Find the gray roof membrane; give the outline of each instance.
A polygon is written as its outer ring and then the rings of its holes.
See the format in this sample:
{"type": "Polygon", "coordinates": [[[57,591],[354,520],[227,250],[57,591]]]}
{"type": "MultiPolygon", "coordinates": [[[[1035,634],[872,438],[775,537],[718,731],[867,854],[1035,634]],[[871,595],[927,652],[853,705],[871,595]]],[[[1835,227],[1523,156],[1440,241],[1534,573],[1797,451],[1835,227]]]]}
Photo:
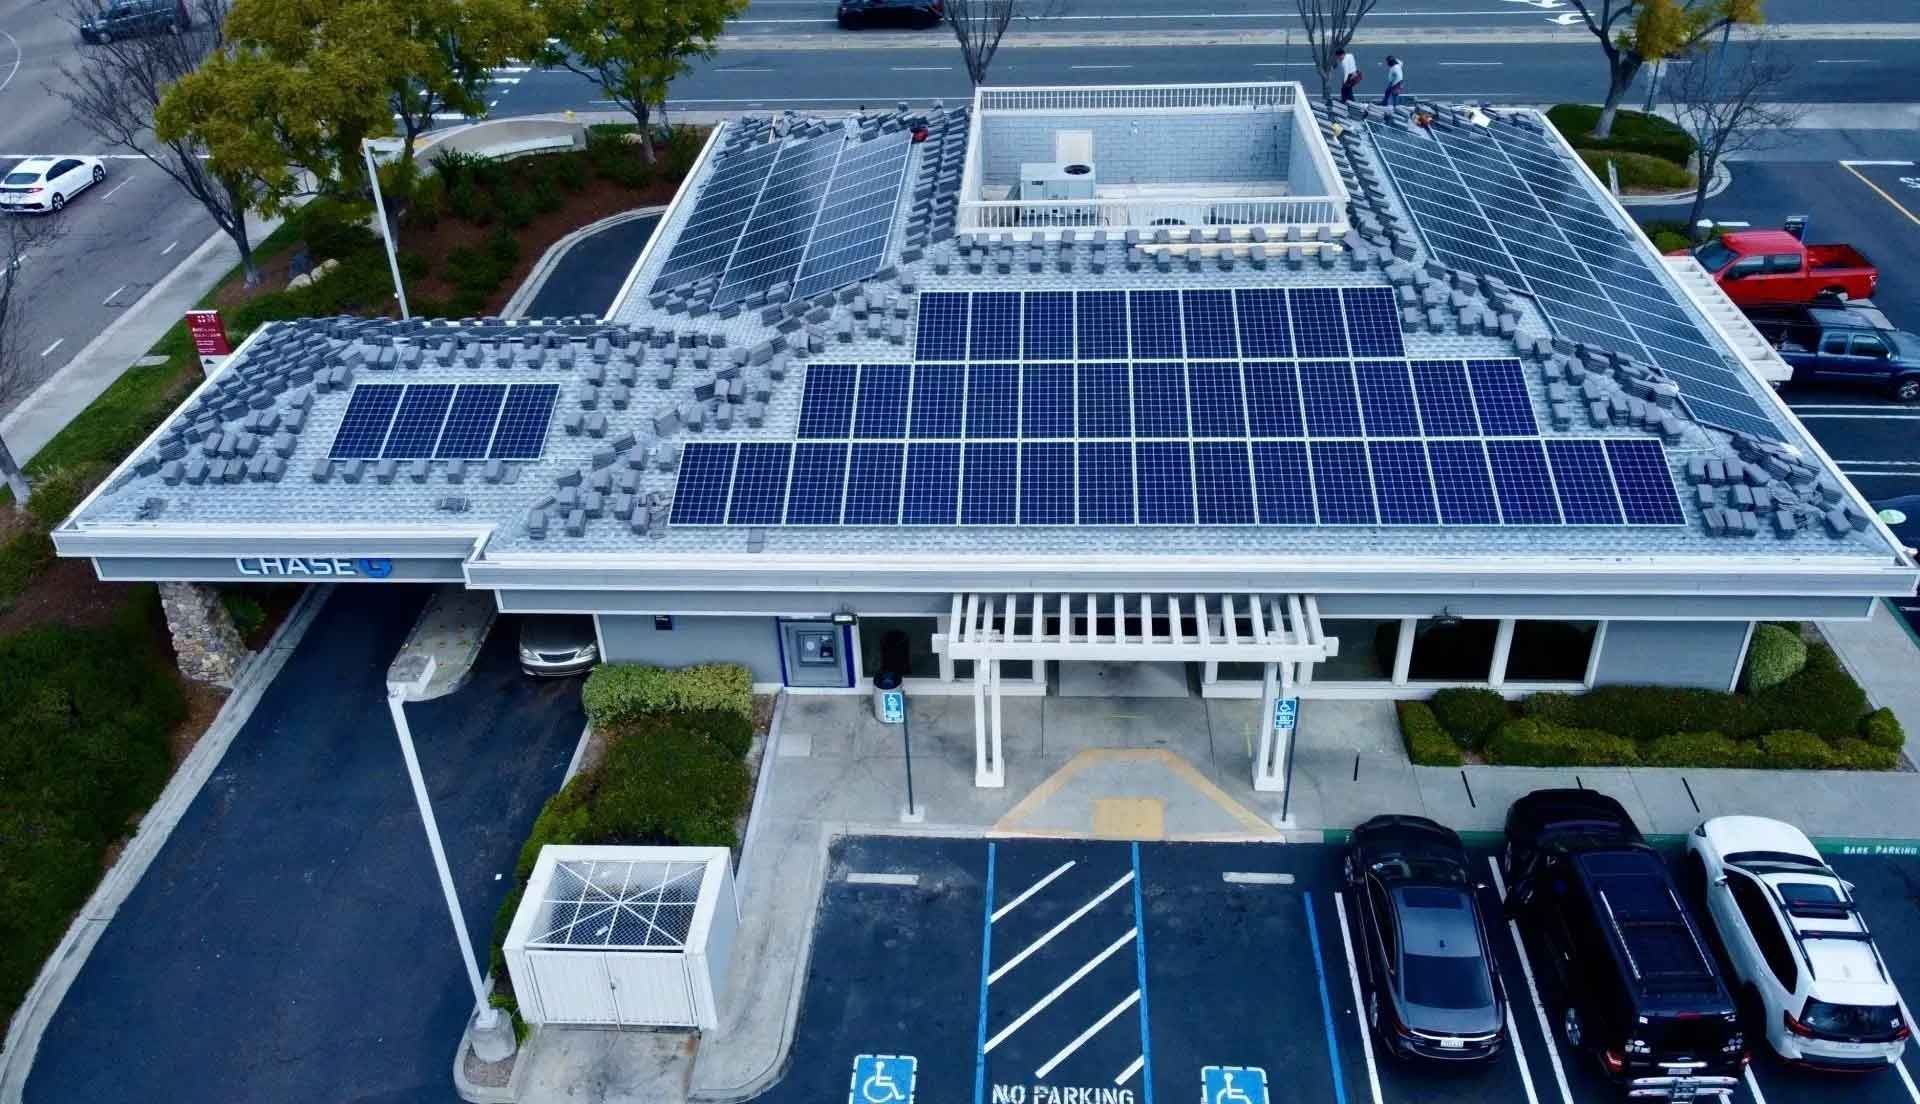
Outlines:
{"type": "MultiPolygon", "coordinates": [[[[69,528],[126,534],[131,555],[144,535],[256,535],[334,529],[491,532],[484,555],[678,556],[735,553],[806,556],[1140,557],[1145,565],[1170,557],[1642,558],[1760,556],[1777,561],[1881,560],[1891,550],[1811,451],[1741,438],[1688,420],[1657,368],[1555,339],[1527,297],[1429,261],[1356,128],[1327,143],[1353,192],[1353,231],[1337,248],[1317,251],[1258,233],[1219,250],[1173,255],[1121,235],[1079,231],[1071,242],[1021,243],[956,232],[956,204],[968,130],[966,109],[935,109],[853,122],[860,134],[927,126],[928,140],[913,145],[882,269],[870,279],[794,303],[774,293],[717,310],[696,295],[661,294],[654,281],[719,160],[768,137],[768,119],[725,123],[609,317],[449,323],[331,318],[274,324],[262,330],[68,521],[69,528]],[[1401,298],[1407,358],[1520,357],[1544,437],[1648,436],[1665,442],[1688,523],[1682,526],[1330,526],[709,528],[667,524],[680,447],[696,440],[794,440],[808,364],[912,361],[919,291],[1159,289],[1390,285],[1401,298]],[[561,390],[543,455],[527,462],[327,459],[354,384],[558,382],[561,390]]],[[[816,134],[832,123],[780,120],[777,126],[816,134]]],[[[1804,430],[1783,415],[1784,440],[1804,443],[1804,430]]]]}

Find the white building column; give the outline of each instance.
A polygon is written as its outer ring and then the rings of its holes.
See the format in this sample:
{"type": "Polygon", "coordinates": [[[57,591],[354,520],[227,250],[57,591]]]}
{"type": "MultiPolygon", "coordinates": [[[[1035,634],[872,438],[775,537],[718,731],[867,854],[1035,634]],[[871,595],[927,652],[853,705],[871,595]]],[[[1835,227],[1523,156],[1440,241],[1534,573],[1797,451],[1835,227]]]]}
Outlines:
{"type": "Polygon", "coordinates": [[[1257,792],[1277,792],[1285,788],[1279,765],[1285,757],[1277,747],[1274,717],[1280,694],[1279,663],[1269,662],[1263,665],[1262,694],[1259,714],[1256,719],[1257,731],[1252,783],[1257,792]]]}

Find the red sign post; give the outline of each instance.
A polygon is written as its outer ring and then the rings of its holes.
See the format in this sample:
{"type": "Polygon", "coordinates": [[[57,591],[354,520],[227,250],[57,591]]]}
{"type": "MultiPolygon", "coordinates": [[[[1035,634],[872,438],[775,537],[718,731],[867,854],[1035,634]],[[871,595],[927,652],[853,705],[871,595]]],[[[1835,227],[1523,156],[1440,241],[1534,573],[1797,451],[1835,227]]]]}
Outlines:
{"type": "Polygon", "coordinates": [[[185,316],[186,324],[200,358],[204,374],[211,376],[233,349],[220,314],[217,310],[189,310],[185,316]]]}

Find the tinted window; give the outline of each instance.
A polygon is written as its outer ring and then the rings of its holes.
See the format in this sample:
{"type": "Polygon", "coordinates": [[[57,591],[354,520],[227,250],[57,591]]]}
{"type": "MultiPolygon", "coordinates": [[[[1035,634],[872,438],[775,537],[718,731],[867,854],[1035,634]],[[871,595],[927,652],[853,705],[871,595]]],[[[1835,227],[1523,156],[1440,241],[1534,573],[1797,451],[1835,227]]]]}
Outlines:
{"type": "Polygon", "coordinates": [[[1887,358],[1889,354],[1887,346],[1878,336],[1870,335],[1854,335],[1852,342],[1851,355],[1883,359],[1887,358]]]}
{"type": "Polygon", "coordinates": [[[1449,957],[1409,954],[1403,958],[1403,995],[1408,1004],[1445,1009],[1472,1009],[1489,1007],[1493,1001],[1487,969],[1480,957],[1449,957]]]}
{"type": "Polygon", "coordinates": [[[1892,1038],[1903,1025],[1898,1005],[1880,1006],[1859,1006],[1835,1004],[1809,999],[1800,1018],[1805,1025],[1822,1035],[1864,1038],[1892,1038]]]}
{"type": "Polygon", "coordinates": [[[1770,274],[1797,274],[1801,268],[1800,255],[1789,253],[1769,255],[1766,259],[1766,272],[1770,274]]]}
{"type": "Polygon", "coordinates": [[[1733,251],[1718,240],[1712,240],[1698,247],[1694,252],[1695,258],[1709,271],[1717,272],[1737,256],[1733,251]]]}
{"type": "Polygon", "coordinates": [[[1841,333],[1825,335],[1821,345],[1821,353],[1836,355],[1845,355],[1847,351],[1848,335],[1841,333]]]}
{"type": "Polygon", "coordinates": [[[1764,959],[1782,986],[1791,992],[1797,983],[1797,966],[1786,938],[1762,889],[1756,881],[1743,875],[1730,873],[1728,887],[1764,959]]]}
{"type": "Polygon", "coordinates": [[[1763,271],[1765,262],[1762,257],[1748,257],[1742,259],[1734,264],[1727,274],[1730,277],[1738,277],[1755,275],[1763,271]]]}
{"type": "Polygon", "coordinates": [[[26,185],[36,183],[41,179],[38,172],[17,172],[9,173],[0,183],[7,185],[26,185]]]}

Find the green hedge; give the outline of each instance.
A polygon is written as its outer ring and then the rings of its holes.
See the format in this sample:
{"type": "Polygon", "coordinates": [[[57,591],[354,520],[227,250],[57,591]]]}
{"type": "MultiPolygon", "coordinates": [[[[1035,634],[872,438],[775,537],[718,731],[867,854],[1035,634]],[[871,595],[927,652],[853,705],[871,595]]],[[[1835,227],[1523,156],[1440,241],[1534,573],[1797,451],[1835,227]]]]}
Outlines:
{"type": "Polygon", "coordinates": [[[1900,758],[1900,751],[1876,745],[1866,740],[1848,737],[1834,741],[1829,745],[1831,756],[1830,766],[1837,769],[1882,771],[1897,768],[1900,758]]]}
{"type": "Polygon", "coordinates": [[[1601,110],[1598,106],[1578,104],[1559,104],[1548,111],[1548,118],[1576,149],[1611,150],[1642,153],[1684,166],[1695,150],[1695,141],[1683,128],[1661,117],[1627,110],[1617,110],[1609,138],[1595,139],[1590,135],[1598,121],[1601,110]]]}
{"type": "Polygon", "coordinates": [[[1764,734],[1759,741],[1763,765],[1778,769],[1819,769],[1831,766],[1833,754],[1826,741],[1813,732],[1798,730],[1782,730],[1764,734]]]}
{"type": "Polygon", "coordinates": [[[0,545],[0,610],[7,608],[27,587],[35,576],[52,561],[54,554],[53,544],[47,534],[36,529],[29,529],[15,534],[0,545]]]}
{"type": "Polygon", "coordinates": [[[1622,685],[1597,687],[1582,694],[1547,692],[1532,695],[1522,701],[1522,713],[1565,727],[1600,729],[1642,742],[1675,732],[1721,732],[1737,739],[1750,739],[1769,727],[1786,727],[1768,724],[1765,715],[1744,697],[1714,691],[1671,687],[1622,685]]]}
{"type": "Polygon", "coordinates": [[[667,711],[726,711],[747,719],[752,714],[752,682],[750,672],[743,666],[731,664],[704,664],[675,669],[629,664],[608,664],[597,667],[588,678],[583,694],[584,708],[594,725],[613,724],[645,714],[667,711]]]}
{"type": "Polygon", "coordinates": [[[1770,623],[1755,626],[1749,648],[1742,683],[1750,692],[1766,690],[1778,685],[1802,671],[1808,662],[1808,646],[1796,628],[1770,623]]]}
{"type": "Polygon", "coordinates": [[[1903,728],[1898,719],[1889,708],[1883,707],[1868,714],[1862,721],[1861,734],[1865,741],[1873,746],[1898,752],[1904,749],[1905,738],[1903,728]]]}
{"type": "Polygon", "coordinates": [[[1641,191],[1679,191],[1694,187],[1696,177],[1685,168],[1661,157],[1618,150],[1579,149],[1577,154],[1604,186],[1608,181],[1607,163],[1612,162],[1622,192],[1641,191]]]}
{"type": "Polygon", "coordinates": [[[1396,703],[1401,731],[1410,761],[1416,765],[1455,767],[1463,765],[1464,758],[1460,749],[1441,726],[1433,711],[1426,703],[1415,701],[1402,701],[1396,703]]]}
{"type": "Polygon", "coordinates": [[[1496,691],[1480,688],[1456,687],[1438,690],[1429,701],[1431,709],[1440,724],[1456,743],[1470,750],[1479,750],[1499,727],[1510,718],[1510,710],[1506,699],[1496,691]]]}
{"type": "Polygon", "coordinates": [[[1823,643],[1809,646],[1805,668],[1778,685],[1754,695],[1753,702],[1766,717],[1769,729],[1804,729],[1831,740],[1856,735],[1867,708],[1865,692],[1841,666],[1833,651],[1823,643]]]}
{"type": "Polygon", "coordinates": [[[1577,766],[1638,765],[1640,758],[1635,741],[1599,730],[1564,727],[1533,717],[1510,720],[1501,726],[1487,746],[1488,762],[1506,765],[1541,766],[1577,766]]]}
{"type": "Polygon", "coordinates": [[[1762,765],[1760,746],[1754,741],[1734,740],[1718,732],[1670,733],[1648,742],[1641,751],[1641,762],[1646,766],[1728,768],[1755,767],[1762,765]]]}

